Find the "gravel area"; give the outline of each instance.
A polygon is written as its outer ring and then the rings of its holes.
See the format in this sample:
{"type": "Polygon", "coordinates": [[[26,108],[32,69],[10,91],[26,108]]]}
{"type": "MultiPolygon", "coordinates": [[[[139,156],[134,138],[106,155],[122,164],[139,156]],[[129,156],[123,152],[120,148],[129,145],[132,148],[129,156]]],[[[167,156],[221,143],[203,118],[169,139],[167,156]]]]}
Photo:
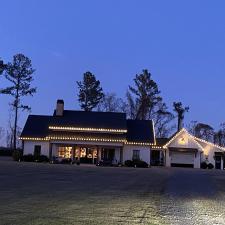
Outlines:
{"type": "Polygon", "coordinates": [[[95,225],[136,224],[181,224],[190,225],[194,224],[198,225],[205,224],[225,224],[225,171],[207,170],[176,168],[151,168],[147,169],[135,168],[115,168],[99,167],[84,165],[79,166],[73,165],[56,165],[32,163],[20,163],[4,160],[0,160],[0,224],[5,225],[60,225],[64,224],[68,225],[72,224],[76,225],[87,224],[95,225]]]}

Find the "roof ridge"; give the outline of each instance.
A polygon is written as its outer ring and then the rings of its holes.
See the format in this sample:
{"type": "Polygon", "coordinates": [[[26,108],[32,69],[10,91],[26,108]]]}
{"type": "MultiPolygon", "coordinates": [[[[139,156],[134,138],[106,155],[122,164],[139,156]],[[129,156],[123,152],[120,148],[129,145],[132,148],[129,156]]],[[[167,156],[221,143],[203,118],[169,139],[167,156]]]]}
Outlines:
{"type": "Polygon", "coordinates": [[[35,116],[42,117],[54,117],[51,115],[45,115],[33,114],[29,114],[28,117],[34,116],[37,117],[35,116]]]}
{"type": "Polygon", "coordinates": [[[76,110],[69,110],[65,109],[64,111],[69,112],[75,112],[90,113],[105,113],[120,114],[125,114],[126,116],[126,113],[124,112],[111,112],[97,111],[90,111],[76,110]]]}

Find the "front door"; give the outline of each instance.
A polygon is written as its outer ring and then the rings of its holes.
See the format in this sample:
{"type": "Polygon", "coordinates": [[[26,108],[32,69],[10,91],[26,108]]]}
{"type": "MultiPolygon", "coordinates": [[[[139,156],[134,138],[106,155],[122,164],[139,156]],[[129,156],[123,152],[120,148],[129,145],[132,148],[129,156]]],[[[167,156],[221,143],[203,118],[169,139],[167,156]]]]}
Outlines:
{"type": "Polygon", "coordinates": [[[152,150],[151,153],[151,165],[154,166],[159,166],[161,162],[160,161],[160,151],[158,150],[152,150]]]}
{"type": "Polygon", "coordinates": [[[221,156],[215,156],[215,168],[217,169],[221,169],[221,156]]]}
{"type": "Polygon", "coordinates": [[[115,149],[108,149],[104,148],[106,149],[102,149],[102,160],[109,161],[113,161],[115,157],[115,149]]]}

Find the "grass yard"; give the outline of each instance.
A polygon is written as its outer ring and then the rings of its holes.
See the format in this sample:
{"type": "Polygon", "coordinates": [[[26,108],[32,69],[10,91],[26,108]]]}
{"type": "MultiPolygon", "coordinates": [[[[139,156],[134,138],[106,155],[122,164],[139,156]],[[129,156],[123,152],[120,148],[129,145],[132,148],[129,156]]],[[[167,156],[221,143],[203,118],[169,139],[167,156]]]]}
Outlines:
{"type": "Polygon", "coordinates": [[[214,171],[174,168],[170,169],[166,168],[151,168],[147,169],[133,168],[115,168],[99,167],[84,165],[79,166],[73,165],[56,165],[32,163],[21,163],[0,160],[0,224],[5,225],[68,225],[72,224],[76,225],[85,224],[95,225],[136,224],[199,224],[225,224],[225,171],[214,171]]]}

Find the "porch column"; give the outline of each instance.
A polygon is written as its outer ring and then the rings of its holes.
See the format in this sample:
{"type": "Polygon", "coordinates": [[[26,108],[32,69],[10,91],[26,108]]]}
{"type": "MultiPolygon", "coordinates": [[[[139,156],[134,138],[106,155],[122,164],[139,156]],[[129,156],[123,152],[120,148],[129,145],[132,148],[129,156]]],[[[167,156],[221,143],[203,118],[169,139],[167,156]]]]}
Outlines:
{"type": "Polygon", "coordinates": [[[98,164],[101,160],[101,149],[98,145],[97,147],[97,162],[98,164]]]}
{"type": "Polygon", "coordinates": [[[80,159],[81,152],[80,148],[82,147],[78,147],[78,162],[80,162],[80,159]]]}
{"type": "Polygon", "coordinates": [[[225,169],[224,168],[224,160],[225,160],[224,156],[221,156],[221,170],[225,169]]]}
{"type": "Polygon", "coordinates": [[[74,162],[75,156],[76,145],[73,145],[72,150],[72,159],[74,162]]]}
{"type": "Polygon", "coordinates": [[[92,152],[92,164],[94,164],[94,153],[95,149],[93,149],[92,152]]]}
{"type": "Polygon", "coordinates": [[[120,147],[120,163],[123,164],[123,147],[120,147]]]}
{"type": "Polygon", "coordinates": [[[52,160],[52,143],[50,143],[49,146],[49,160],[52,160]]]}

